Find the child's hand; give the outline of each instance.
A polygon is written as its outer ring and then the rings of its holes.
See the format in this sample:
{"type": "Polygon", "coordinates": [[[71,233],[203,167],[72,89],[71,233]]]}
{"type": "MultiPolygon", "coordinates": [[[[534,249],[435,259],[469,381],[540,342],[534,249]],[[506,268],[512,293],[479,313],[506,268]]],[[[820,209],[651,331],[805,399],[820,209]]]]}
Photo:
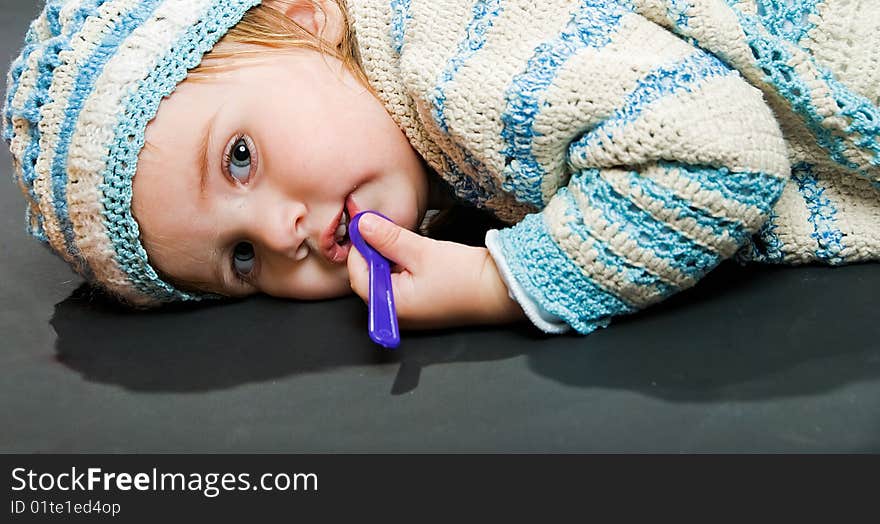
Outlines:
{"type": "MultiPolygon", "coordinates": [[[[431,239],[417,234],[372,214],[361,216],[359,227],[360,234],[373,248],[397,265],[392,268],[392,284],[399,325],[403,329],[437,328],[476,324],[503,323],[526,318],[518,304],[509,298],[506,286],[499,275],[493,259],[487,249],[431,239]]],[[[353,246],[347,259],[351,288],[367,303],[369,289],[369,271],[366,261],[353,246]]]]}

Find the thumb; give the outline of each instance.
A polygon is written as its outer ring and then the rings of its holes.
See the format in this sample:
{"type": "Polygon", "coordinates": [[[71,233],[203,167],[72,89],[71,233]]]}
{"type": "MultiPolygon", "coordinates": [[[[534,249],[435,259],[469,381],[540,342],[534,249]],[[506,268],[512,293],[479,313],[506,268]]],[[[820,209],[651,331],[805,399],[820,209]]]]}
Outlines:
{"type": "Polygon", "coordinates": [[[361,235],[368,244],[393,262],[407,268],[412,269],[420,264],[422,250],[421,245],[425,240],[425,238],[373,213],[366,213],[359,219],[358,228],[361,235]]]}

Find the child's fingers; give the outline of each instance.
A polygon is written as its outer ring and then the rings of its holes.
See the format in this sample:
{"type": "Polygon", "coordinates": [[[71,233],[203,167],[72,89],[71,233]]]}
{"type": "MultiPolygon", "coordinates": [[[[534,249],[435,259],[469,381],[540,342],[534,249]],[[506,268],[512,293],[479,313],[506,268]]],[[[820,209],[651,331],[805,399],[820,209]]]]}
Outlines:
{"type": "Polygon", "coordinates": [[[369,270],[366,261],[358,251],[353,246],[349,253],[347,263],[349,278],[352,290],[365,302],[368,302],[369,282],[369,270]]]}
{"type": "Polygon", "coordinates": [[[422,252],[421,245],[427,239],[415,233],[397,225],[374,214],[366,214],[361,217],[359,224],[359,231],[369,245],[393,262],[412,271],[417,270],[420,266],[422,252]]]}

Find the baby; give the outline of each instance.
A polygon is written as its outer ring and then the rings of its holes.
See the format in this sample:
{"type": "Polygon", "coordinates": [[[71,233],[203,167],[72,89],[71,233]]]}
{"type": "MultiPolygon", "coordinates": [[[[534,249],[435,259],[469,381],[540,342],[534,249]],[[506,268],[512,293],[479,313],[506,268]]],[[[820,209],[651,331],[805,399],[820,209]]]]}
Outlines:
{"type": "Polygon", "coordinates": [[[589,333],[618,315],[632,313],[693,285],[722,261],[839,264],[880,259],[880,12],[849,0],[287,0],[49,0],[9,73],[4,136],[10,143],[17,181],[28,201],[28,229],[92,282],[133,307],[259,293],[313,301],[354,292],[367,300],[367,265],[348,240],[347,221],[361,210],[378,210],[394,222],[366,215],[359,228],[367,241],[396,264],[393,285],[401,327],[415,328],[510,322],[527,318],[543,331],[589,333]],[[430,209],[445,209],[457,201],[487,210],[509,226],[488,231],[483,248],[436,240],[416,234],[430,209]]]}

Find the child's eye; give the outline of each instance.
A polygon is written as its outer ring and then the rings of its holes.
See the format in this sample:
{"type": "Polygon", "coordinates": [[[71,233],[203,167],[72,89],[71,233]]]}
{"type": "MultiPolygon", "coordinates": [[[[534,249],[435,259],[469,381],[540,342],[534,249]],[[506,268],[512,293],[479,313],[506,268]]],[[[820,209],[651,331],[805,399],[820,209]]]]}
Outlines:
{"type": "Polygon", "coordinates": [[[252,170],[252,160],[251,147],[246,137],[240,137],[234,142],[229,150],[226,154],[225,162],[225,168],[232,177],[245,185],[248,181],[252,170]]]}
{"type": "Polygon", "coordinates": [[[234,274],[239,277],[248,275],[253,271],[255,258],[254,250],[252,244],[245,242],[239,242],[234,248],[232,264],[234,274]]]}

